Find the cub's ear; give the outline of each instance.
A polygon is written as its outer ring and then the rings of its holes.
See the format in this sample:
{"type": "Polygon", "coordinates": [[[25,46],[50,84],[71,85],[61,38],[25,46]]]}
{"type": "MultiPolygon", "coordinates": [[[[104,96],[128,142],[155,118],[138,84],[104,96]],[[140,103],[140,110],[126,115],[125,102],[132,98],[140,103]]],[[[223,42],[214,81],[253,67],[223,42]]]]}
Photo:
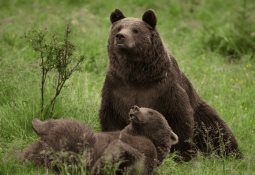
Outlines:
{"type": "Polygon", "coordinates": [[[43,126],[44,123],[40,120],[38,119],[33,119],[32,123],[32,127],[34,131],[35,131],[38,136],[40,136],[44,135],[46,131],[44,127],[43,126]]]}
{"type": "Polygon", "coordinates": [[[111,23],[113,23],[124,18],[125,18],[125,17],[122,12],[118,9],[116,9],[111,13],[110,17],[111,23]]]}
{"type": "Polygon", "coordinates": [[[153,10],[147,10],[143,15],[142,20],[148,24],[154,29],[156,25],[157,21],[156,15],[155,14],[153,10]]]}
{"type": "Polygon", "coordinates": [[[172,131],[171,132],[171,137],[172,145],[174,145],[178,143],[179,141],[179,139],[177,135],[172,131]]]}
{"type": "Polygon", "coordinates": [[[49,133],[50,129],[54,127],[55,125],[54,121],[53,119],[49,119],[45,121],[42,121],[38,119],[33,119],[32,122],[32,127],[36,134],[41,137],[41,136],[46,135],[49,133]]]}

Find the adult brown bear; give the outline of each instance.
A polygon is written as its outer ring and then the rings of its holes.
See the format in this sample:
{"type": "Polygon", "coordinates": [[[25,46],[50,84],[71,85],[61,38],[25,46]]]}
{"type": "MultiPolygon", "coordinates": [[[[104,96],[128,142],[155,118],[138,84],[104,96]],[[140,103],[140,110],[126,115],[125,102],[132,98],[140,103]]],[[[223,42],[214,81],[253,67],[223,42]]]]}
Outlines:
{"type": "Polygon", "coordinates": [[[167,50],[164,45],[156,28],[157,19],[155,13],[151,10],[146,11],[143,15],[142,19],[132,18],[126,18],[120,10],[116,9],[110,16],[112,25],[109,37],[108,43],[109,65],[102,92],[102,100],[100,112],[100,122],[103,131],[110,131],[123,129],[128,123],[128,117],[126,114],[131,106],[136,105],[155,109],[164,115],[176,134],[179,136],[179,143],[174,146],[172,150],[178,150],[184,160],[190,160],[192,155],[196,153],[197,149],[205,153],[215,152],[222,156],[234,155],[238,157],[241,156],[236,139],[226,124],[218,115],[212,107],[211,107],[198,96],[192,85],[183,72],[181,72],[175,59],[167,50]]]}

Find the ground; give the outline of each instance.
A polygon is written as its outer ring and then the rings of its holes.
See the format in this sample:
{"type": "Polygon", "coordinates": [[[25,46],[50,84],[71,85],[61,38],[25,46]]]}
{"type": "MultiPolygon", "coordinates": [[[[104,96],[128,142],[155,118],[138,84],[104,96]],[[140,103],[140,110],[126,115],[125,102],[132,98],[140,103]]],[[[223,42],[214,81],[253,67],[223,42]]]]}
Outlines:
{"type": "MultiPolygon", "coordinates": [[[[13,156],[13,151],[24,147],[35,140],[36,136],[31,127],[31,122],[33,118],[37,117],[40,105],[40,73],[38,56],[31,48],[24,38],[24,34],[31,29],[46,29],[51,33],[56,33],[61,36],[64,32],[65,25],[70,22],[72,26],[72,40],[77,47],[77,51],[85,55],[86,60],[68,82],[57,102],[55,116],[78,119],[87,123],[94,129],[99,130],[98,112],[100,104],[100,97],[108,59],[106,46],[110,24],[109,15],[116,8],[120,8],[126,16],[140,17],[146,9],[151,8],[155,10],[158,18],[158,29],[163,39],[177,59],[181,68],[192,82],[200,95],[211,105],[216,109],[232,130],[238,141],[245,158],[241,160],[224,160],[213,157],[209,159],[201,156],[190,162],[183,164],[176,164],[170,157],[157,169],[157,174],[211,174],[255,174],[255,159],[254,155],[255,149],[255,112],[254,108],[255,90],[255,60],[251,59],[249,54],[243,55],[239,61],[231,61],[223,56],[204,49],[202,39],[207,33],[203,25],[212,26],[216,24],[228,25],[229,19],[240,5],[240,0],[219,1],[194,0],[180,1],[174,0],[170,2],[166,0],[158,1],[78,1],[65,0],[60,2],[56,0],[42,1],[27,1],[23,0],[9,1],[0,0],[0,174],[42,174],[46,170],[36,167],[31,163],[20,164],[13,156]]],[[[49,92],[52,85],[47,83],[47,92],[49,92]]]]}

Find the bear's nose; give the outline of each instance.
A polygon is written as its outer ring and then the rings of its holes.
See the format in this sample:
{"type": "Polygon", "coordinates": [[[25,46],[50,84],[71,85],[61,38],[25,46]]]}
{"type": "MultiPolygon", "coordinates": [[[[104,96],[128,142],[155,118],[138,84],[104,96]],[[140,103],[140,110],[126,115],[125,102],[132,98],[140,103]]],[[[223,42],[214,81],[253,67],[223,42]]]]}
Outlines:
{"type": "Polygon", "coordinates": [[[141,109],[137,106],[135,105],[131,107],[131,110],[135,111],[139,111],[141,109]]]}
{"type": "Polygon", "coordinates": [[[125,36],[123,34],[119,33],[116,35],[117,40],[121,41],[121,40],[125,39],[125,36]]]}

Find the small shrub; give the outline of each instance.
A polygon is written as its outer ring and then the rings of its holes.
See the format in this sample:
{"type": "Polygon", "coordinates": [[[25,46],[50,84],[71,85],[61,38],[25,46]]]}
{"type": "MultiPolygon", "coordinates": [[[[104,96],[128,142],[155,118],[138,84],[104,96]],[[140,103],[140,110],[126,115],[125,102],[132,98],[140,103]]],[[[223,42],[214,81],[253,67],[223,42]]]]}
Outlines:
{"type": "Polygon", "coordinates": [[[71,32],[70,25],[67,25],[64,36],[63,40],[57,38],[55,34],[50,36],[47,30],[32,30],[25,35],[25,36],[32,47],[34,51],[38,53],[40,58],[41,78],[41,85],[40,89],[41,95],[41,114],[44,118],[46,117],[52,117],[57,97],[59,96],[63,87],[66,82],[71,76],[78,68],[80,64],[84,59],[84,56],[81,56],[74,53],[75,47],[69,39],[69,35],[71,32]],[[50,80],[54,80],[53,84],[54,90],[54,94],[49,103],[45,106],[45,89],[46,81],[50,80]]]}

